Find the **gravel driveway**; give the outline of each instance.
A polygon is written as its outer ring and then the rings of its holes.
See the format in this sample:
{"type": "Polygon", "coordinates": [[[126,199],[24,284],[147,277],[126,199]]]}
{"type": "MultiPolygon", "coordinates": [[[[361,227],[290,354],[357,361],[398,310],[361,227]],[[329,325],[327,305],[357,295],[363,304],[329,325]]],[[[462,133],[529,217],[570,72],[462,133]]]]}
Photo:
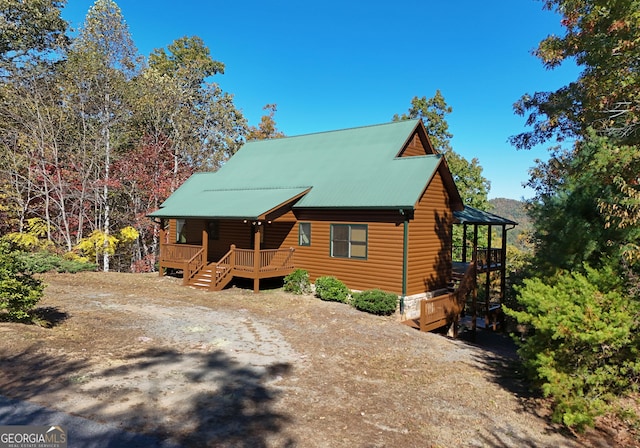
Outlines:
{"type": "MultiPolygon", "coordinates": [[[[176,446],[255,447],[545,447],[624,446],[624,435],[596,432],[579,440],[549,423],[544,402],[529,395],[519,376],[512,343],[499,335],[480,333],[476,344],[412,330],[390,317],[371,316],[343,304],[323,302],[311,296],[294,296],[275,289],[255,294],[248,289],[232,288],[219,293],[209,293],[181,286],[178,279],[149,275],[88,273],[72,275],[48,275],[42,314],[53,325],[49,328],[0,322],[0,350],[3,367],[0,372],[0,394],[42,405],[176,446]]],[[[10,414],[0,414],[0,424],[12,424],[10,414]]]]}

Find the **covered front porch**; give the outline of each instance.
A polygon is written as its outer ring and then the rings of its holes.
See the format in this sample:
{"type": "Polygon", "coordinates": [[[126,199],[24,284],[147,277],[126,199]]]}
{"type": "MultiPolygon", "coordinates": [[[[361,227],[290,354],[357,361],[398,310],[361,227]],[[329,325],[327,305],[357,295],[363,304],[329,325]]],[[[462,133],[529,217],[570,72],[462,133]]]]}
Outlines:
{"type": "MultiPolygon", "coordinates": [[[[226,228],[233,226],[241,226],[252,231],[253,248],[241,248],[232,243],[227,245],[229,251],[219,256],[220,239],[220,223],[211,221],[189,220],[192,230],[183,232],[177,219],[168,221],[167,225],[163,224],[160,234],[159,275],[164,275],[169,268],[182,272],[183,284],[206,290],[219,291],[226,287],[234,277],[253,279],[254,291],[259,292],[261,279],[286,276],[295,269],[294,258],[294,247],[269,249],[261,248],[264,244],[263,223],[258,221],[249,223],[245,221],[227,223],[226,228]],[[196,242],[193,226],[201,226],[201,238],[196,242]],[[210,247],[215,243],[218,249],[210,247]],[[180,242],[181,239],[188,242],[180,242]]],[[[238,238],[246,244],[246,238],[238,238]]],[[[222,238],[223,242],[230,238],[222,238]]]]}

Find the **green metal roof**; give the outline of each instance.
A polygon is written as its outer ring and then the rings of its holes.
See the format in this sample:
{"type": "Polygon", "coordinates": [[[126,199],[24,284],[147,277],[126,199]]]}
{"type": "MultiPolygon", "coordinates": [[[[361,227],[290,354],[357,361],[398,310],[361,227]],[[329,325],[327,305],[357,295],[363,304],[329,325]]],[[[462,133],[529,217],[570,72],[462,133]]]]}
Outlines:
{"type": "Polygon", "coordinates": [[[277,139],[248,142],[215,173],[201,173],[193,175],[163,204],[161,209],[150,215],[157,217],[184,217],[255,218],[308,190],[293,208],[413,208],[443,159],[441,155],[432,155],[401,158],[397,156],[419,124],[418,119],[399,122],[277,139]]]}
{"type": "Polygon", "coordinates": [[[463,210],[453,212],[455,222],[459,224],[471,224],[494,225],[517,225],[517,222],[501,217],[497,215],[468,206],[465,206],[463,210]]]}
{"type": "MultiPolygon", "coordinates": [[[[255,219],[277,207],[304,193],[308,188],[283,188],[234,190],[230,189],[207,189],[195,188],[180,192],[176,191],[158,211],[149,215],[153,217],[217,218],[246,218],[255,219]]],[[[201,181],[208,176],[199,176],[201,181]]]]}

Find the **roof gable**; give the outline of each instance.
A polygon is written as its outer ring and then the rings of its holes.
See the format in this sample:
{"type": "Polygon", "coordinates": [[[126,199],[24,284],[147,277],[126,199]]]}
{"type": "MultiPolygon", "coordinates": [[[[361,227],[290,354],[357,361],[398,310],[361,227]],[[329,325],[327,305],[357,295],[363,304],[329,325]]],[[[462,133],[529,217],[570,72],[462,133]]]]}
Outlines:
{"type": "Polygon", "coordinates": [[[404,146],[403,146],[398,154],[398,157],[407,157],[420,156],[434,154],[439,154],[433,147],[427,135],[424,125],[417,125],[414,132],[404,146]]]}

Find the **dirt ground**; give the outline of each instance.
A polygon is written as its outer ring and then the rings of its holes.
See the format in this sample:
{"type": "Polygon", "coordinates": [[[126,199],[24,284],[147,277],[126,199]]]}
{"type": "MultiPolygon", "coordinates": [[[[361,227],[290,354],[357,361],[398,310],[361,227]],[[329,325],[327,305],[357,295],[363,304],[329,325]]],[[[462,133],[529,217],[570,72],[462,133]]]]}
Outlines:
{"type": "Polygon", "coordinates": [[[311,296],[295,296],[274,288],[254,295],[249,286],[212,293],[181,286],[181,279],[151,274],[87,273],[46,275],[46,295],[39,305],[50,327],[0,322],[0,394],[27,400],[101,422],[113,422],[128,430],[151,434],[183,446],[242,447],[604,447],[640,446],[624,428],[609,424],[603,429],[578,437],[550,424],[544,401],[530,395],[520,378],[514,348],[508,339],[492,333],[478,333],[475,343],[431,333],[421,333],[401,324],[393,317],[376,317],[342,304],[325,302],[311,296]]]}

